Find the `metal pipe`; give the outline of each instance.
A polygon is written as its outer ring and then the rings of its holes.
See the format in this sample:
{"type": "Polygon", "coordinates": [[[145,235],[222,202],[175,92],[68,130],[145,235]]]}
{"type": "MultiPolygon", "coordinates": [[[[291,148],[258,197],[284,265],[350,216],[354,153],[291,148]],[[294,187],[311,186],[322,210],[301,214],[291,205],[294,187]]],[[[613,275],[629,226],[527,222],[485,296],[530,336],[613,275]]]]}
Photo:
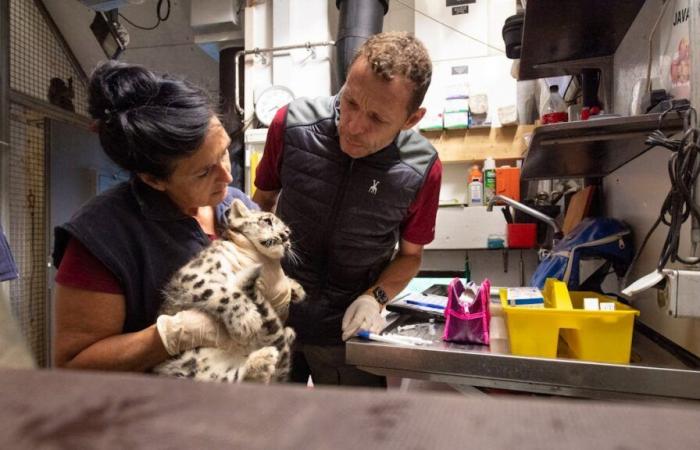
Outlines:
{"type": "Polygon", "coordinates": [[[221,119],[225,129],[232,141],[229,147],[229,156],[231,164],[232,185],[243,191],[245,170],[243,122],[241,117],[236,111],[234,105],[236,93],[244,97],[243,87],[245,80],[244,74],[236,72],[235,63],[235,54],[244,49],[240,47],[229,47],[219,51],[219,88],[221,111],[221,119]],[[235,71],[237,76],[232,76],[235,71]]]}
{"type": "Polygon", "coordinates": [[[499,200],[520,211],[546,223],[554,229],[555,234],[561,234],[562,230],[555,220],[539,211],[527,206],[508,197],[501,195],[495,195],[489,202],[487,206],[487,211],[492,211],[495,203],[499,200]]]}
{"type": "MultiPolygon", "coordinates": [[[[245,50],[239,46],[237,47],[227,47],[219,51],[219,93],[221,101],[221,112],[227,121],[226,125],[230,127],[235,113],[234,103],[236,91],[241,90],[246,78],[236,71],[235,59],[238,52],[245,50]]],[[[244,93],[239,93],[239,95],[244,95],[244,93]]]]}
{"type": "Polygon", "coordinates": [[[339,11],[336,53],[336,68],[339,85],[343,85],[346,79],[347,71],[358,48],[373,35],[382,32],[384,16],[388,11],[389,5],[388,0],[336,0],[336,6],[339,11]]]}
{"type": "MultiPolygon", "coordinates": [[[[234,57],[235,63],[235,70],[236,86],[239,86],[239,81],[238,77],[239,71],[240,57],[252,54],[258,55],[264,53],[269,53],[273,54],[277,52],[295,49],[305,48],[311,51],[312,47],[329,46],[334,46],[336,41],[322,41],[320,42],[307,42],[303,44],[298,44],[267,48],[259,49],[261,48],[256,48],[249,50],[241,50],[237,52],[234,57]]],[[[240,114],[243,120],[245,120],[244,111],[244,106],[240,106],[240,99],[239,90],[236,88],[234,106],[238,114],[240,114]]]]}

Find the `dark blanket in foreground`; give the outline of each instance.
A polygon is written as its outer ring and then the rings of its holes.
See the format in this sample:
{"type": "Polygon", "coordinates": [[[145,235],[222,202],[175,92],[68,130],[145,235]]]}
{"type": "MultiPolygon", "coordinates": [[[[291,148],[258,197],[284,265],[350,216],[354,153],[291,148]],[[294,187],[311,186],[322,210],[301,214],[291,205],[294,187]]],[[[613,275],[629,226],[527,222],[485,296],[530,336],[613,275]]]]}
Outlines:
{"type": "Polygon", "coordinates": [[[506,449],[585,448],[589,449],[674,448],[698,448],[700,413],[697,403],[604,403],[523,397],[494,399],[483,396],[389,393],[369,390],[315,389],[286,385],[273,386],[201,384],[183,380],[160,379],[148,376],[61,371],[0,370],[0,447],[9,449],[78,448],[162,449],[173,448],[318,449],[506,449]]]}

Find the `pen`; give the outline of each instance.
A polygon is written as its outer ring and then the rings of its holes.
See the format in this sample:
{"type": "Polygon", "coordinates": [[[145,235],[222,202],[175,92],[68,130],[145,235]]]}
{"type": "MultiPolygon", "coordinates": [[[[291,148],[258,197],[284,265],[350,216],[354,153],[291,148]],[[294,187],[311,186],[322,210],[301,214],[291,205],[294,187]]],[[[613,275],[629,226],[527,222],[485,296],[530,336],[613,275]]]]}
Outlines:
{"type": "Polygon", "coordinates": [[[384,336],[380,335],[364,330],[360,330],[357,332],[357,336],[363,339],[394,344],[403,345],[408,345],[413,346],[417,344],[409,340],[405,340],[398,338],[395,336],[384,336]]]}
{"type": "Polygon", "coordinates": [[[430,308],[442,310],[446,309],[444,305],[442,305],[436,304],[411,300],[405,300],[405,303],[408,304],[430,308]]]}

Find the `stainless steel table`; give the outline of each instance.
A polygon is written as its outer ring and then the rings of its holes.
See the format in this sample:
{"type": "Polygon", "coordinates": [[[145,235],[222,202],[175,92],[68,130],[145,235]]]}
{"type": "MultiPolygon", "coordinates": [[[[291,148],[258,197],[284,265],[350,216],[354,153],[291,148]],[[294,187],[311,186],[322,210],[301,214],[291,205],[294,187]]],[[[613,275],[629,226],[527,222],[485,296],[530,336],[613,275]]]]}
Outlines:
{"type": "MultiPolygon", "coordinates": [[[[381,375],[436,381],[457,385],[465,385],[588,398],[618,398],[641,397],[700,399],[700,371],[687,368],[681,361],[654,342],[636,331],[633,338],[632,364],[614,364],[590,362],[561,358],[554,359],[516,356],[493,351],[487,346],[450,344],[441,341],[442,325],[437,323],[435,335],[430,335],[427,329],[423,328],[417,333],[413,330],[401,333],[434,340],[433,344],[425,346],[404,346],[352,339],[347,344],[346,361],[366,371],[381,375]]],[[[407,317],[401,317],[388,327],[389,332],[404,321],[407,317]]]]}

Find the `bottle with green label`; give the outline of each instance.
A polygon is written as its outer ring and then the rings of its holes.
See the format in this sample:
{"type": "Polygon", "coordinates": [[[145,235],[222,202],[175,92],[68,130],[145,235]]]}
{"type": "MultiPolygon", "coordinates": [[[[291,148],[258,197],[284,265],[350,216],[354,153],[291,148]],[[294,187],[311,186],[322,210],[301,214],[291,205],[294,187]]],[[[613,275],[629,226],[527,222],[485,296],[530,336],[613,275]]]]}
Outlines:
{"type": "Polygon", "coordinates": [[[496,190],[496,167],[495,160],[490,156],[485,159],[483,169],[483,194],[484,204],[488,204],[495,194],[496,190]]]}

